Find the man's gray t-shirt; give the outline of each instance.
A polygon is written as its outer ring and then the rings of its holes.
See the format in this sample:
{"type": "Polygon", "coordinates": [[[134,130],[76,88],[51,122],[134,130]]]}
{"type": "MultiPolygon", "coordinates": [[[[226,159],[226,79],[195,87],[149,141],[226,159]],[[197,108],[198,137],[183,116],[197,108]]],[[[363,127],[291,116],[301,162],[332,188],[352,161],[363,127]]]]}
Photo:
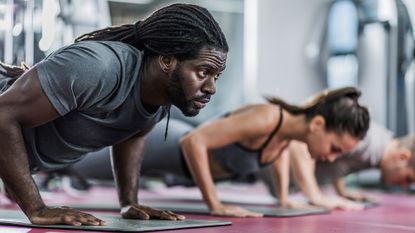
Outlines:
{"type": "Polygon", "coordinates": [[[352,152],[342,155],[332,163],[317,161],[316,164],[316,168],[315,172],[317,180],[321,183],[330,182],[355,172],[371,168],[375,168],[379,167],[382,157],[383,157],[385,148],[389,142],[393,139],[393,133],[382,126],[372,122],[366,136],[357,146],[352,152]]]}
{"type": "Polygon", "coordinates": [[[147,112],[143,106],[140,97],[140,68],[142,64],[143,56],[142,52],[127,44],[120,42],[108,42],[86,41],[73,44],[58,50],[36,65],[38,76],[43,90],[51,103],[61,117],[45,124],[34,128],[23,128],[23,136],[28,152],[31,169],[35,171],[39,169],[56,169],[78,161],[89,152],[96,151],[104,147],[116,144],[152,127],[166,115],[166,109],[162,106],[154,113],[147,112]]]}

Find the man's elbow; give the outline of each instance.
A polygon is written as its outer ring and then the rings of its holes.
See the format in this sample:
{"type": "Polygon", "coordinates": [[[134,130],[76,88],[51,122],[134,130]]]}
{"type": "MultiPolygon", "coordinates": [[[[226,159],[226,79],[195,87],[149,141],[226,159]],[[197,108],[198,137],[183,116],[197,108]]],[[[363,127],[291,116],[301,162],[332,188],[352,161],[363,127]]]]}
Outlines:
{"type": "Polygon", "coordinates": [[[1,107],[0,110],[0,130],[6,130],[11,128],[9,127],[18,126],[20,125],[16,118],[9,112],[7,111],[1,111],[1,107]]]}

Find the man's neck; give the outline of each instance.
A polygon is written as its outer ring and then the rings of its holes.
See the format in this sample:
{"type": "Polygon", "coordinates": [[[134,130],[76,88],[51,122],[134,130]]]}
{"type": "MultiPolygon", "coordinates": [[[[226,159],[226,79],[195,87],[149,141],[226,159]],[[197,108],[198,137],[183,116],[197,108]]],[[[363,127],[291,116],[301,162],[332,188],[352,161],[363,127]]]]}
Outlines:
{"type": "Polygon", "coordinates": [[[143,105],[146,109],[155,110],[160,106],[166,105],[170,104],[167,97],[166,92],[166,83],[167,79],[166,74],[160,71],[154,66],[152,62],[147,62],[142,65],[144,66],[140,74],[141,75],[140,79],[140,94],[141,100],[143,105]]]}

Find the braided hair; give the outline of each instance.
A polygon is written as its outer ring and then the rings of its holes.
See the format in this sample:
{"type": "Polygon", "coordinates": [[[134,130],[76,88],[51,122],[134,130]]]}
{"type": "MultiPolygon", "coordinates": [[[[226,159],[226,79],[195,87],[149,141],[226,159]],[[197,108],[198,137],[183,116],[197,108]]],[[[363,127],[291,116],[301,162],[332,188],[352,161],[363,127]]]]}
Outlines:
{"type": "Polygon", "coordinates": [[[16,66],[10,65],[0,62],[0,75],[3,76],[11,78],[17,78],[21,76],[25,71],[29,69],[29,65],[28,67],[25,63],[21,63],[21,65],[20,66],[16,66]]]}
{"type": "Polygon", "coordinates": [[[189,59],[195,58],[202,47],[206,46],[228,52],[228,46],[225,37],[218,24],[209,12],[204,8],[196,5],[188,4],[172,4],[156,11],[146,18],[133,24],[127,24],[115,27],[110,27],[88,33],[76,38],[75,42],[88,40],[105,41],[120,41],[131,45],[140,50],[145,51],[145,55],[149,56],[162,55],[174,55],[179,61],[189,59]]]}
{"type": "MultiPolygon", "coordinates": [[[[75,42],[90,40],[101,41],[118,41],[126,43],[144,51],[146,56],[166,55],[173,55],[180,61],[195,58],[202,47],[206,46],[228,52],[228,46],[225,37],[218,24],[207,10],[202,7],[190,4],[172,4],[172,5],[159,9],[145,19],[139,21],[134,24],[127,24],[119,26],[111,27],[87,33],[75,39],[75,42]]],[[[19,78],[28,68],[26,65],[18,66],[12,66],[0,62],[0,74],[8,77],[19,78]]]]}
{"type": "Polygon", "coordinates": [[[358,103],[358,99],[362,93],[359,90],[353,87],[347,87],[343,88],[322,92],[308,101],[302,106],[292,105],[279,98],[271,97],[265,97],[269,102],[280,106],[287,111],[294,115],[305,114],[306,120],[311,120],[314,116],[319,115],[325,119],[326,125],[326,129],[329,131],[339,133],[348,133],[352,136],[360,139],[364,138],[369,127],[370,118],[368,109],[358,103]]]}

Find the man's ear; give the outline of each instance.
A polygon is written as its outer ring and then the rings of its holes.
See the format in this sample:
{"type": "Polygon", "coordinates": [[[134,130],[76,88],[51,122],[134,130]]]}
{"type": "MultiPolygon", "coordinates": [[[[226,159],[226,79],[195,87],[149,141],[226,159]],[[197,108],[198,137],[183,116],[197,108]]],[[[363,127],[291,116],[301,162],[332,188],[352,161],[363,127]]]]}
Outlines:
{"type": "Polygon", "coordinates": [[[161,55],[159,57],[159,64],[161,69],[164,73],[168,73],[174,69],[177,63],[177,59],[174,56],[170,55],[167,56],[161,55]]]}
{"type": "Polygon", "coordinates": [[[410,151],[407,149],[400,149],[399,152],[398,156],[399,160],[403,160],[408,161],[410,160],[412,155],[410,151]]]}
{"type": "Polygon", "coordinates": [[[325,120],[323,116],[317,115],[312,118],[309,124],[310,130],[312,132],[316,132],[316,131],[325,129],[325,120]]]}

